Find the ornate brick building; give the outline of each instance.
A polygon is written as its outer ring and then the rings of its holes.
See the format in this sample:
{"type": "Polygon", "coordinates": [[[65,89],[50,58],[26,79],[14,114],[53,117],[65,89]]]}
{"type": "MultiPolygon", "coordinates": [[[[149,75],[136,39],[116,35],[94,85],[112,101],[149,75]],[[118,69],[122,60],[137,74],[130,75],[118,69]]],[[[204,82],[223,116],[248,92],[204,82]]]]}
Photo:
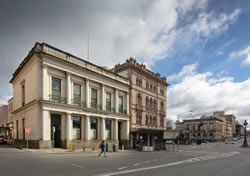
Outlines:
{"type": "Polygon", "coordinates": [[[130,137],[131,147],[135,148],[139,144],[146,146],[152,146],[160,148],[160,144],[162,143],[163,136],[163,132],[166,128],[167,92],[167,80],[165,77],[161,77],[159,73],[154,73],[147,69],[145,65],[137,63],[136,59],[130,58],[125,63],[116,65],[112,70],[117,73],[127,78],[130,82],[130,137]]]}

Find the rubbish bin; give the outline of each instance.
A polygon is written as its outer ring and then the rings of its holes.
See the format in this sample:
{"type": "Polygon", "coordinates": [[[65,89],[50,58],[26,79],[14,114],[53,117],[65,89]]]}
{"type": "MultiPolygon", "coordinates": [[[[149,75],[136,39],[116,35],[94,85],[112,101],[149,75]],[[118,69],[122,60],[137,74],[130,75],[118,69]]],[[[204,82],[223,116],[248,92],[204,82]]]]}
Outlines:
{"type": "Polygon", "coordinates": [[[113,152],[113,150],[112,143],[106,143],[106,152],[113,152]]]}
{"type": "Polygon", "coordinates": [[[118,144],[114,144],[113,146],[114,150],[114,152],[117,152],[119,147],[118,144]]]}

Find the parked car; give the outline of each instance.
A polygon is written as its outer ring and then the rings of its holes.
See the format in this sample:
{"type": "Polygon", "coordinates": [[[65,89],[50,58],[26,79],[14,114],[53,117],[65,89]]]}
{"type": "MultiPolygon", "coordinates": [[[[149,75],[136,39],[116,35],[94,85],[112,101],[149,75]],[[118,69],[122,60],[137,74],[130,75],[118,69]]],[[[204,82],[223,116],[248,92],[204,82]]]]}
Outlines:
{"type": "Polygon", "coordinates": [[[5,136],[0,136],[0,144],[7,144],[7,139],[5,138],[3,137],[5,136]]]}
{"type": "Polygon", "coordinates": [[[168,140],[167,139],[166,144],[173,144],[173,141],[172,140],[168,140]]]}
{"type": "Polygon", "coordinates": [[[232,137],[232,141],[237,141],[237,138],[234,137],[233,139],[232,137]]]}
{"type": "Polygon", "coordinates": [[[226,139],[225,144],[236,144],[236,142],[231,140],[227,140],[226,139]]]}

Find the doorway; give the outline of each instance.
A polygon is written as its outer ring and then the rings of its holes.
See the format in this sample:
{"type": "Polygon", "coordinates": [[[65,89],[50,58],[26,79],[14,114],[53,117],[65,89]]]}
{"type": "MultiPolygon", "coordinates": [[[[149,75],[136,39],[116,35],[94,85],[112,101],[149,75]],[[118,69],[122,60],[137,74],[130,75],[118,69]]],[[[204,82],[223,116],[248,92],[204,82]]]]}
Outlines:
{"type": "Polygon", "coordinates": [[[61,148],[61,115],[57,114],[51,114],[51,148],[61,148]]]}

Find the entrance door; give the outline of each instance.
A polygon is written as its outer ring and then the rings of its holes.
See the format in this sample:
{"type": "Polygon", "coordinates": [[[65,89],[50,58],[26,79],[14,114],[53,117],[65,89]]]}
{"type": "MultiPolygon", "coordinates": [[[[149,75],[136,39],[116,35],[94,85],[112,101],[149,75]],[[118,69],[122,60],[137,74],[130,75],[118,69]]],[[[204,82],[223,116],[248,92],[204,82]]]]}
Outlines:
{"type": "Polygon", "coordinates": [[[119,145],[119,149],[123,148],[122,147],[121,136],[121,122],[118,122],[118,137],[119,145]]]}
{"type": "Polygon", "coordinates": [[[51,147],[54,148],[60,148],[61,146],[61,115],[57,114],[51,114],[51,147]]]}

